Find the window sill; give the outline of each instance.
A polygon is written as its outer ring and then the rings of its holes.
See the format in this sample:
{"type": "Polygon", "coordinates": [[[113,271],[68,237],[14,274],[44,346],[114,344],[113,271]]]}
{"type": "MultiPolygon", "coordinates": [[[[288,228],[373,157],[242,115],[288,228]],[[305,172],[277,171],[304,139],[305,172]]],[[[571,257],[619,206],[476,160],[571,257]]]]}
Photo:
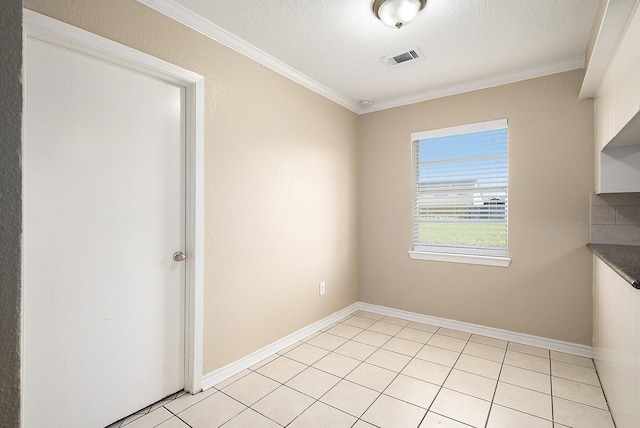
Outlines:
{"type": "Polygon", "coordinates": [[[469,255],[446,253],[440,253],[416,251],[409,251],[408,253],[411,259],[420,260],[441,261],[445,262],[482,265],[502,267],[508,267],[512,259],[505,257],[495,257],[487,256],[469,255]]]}

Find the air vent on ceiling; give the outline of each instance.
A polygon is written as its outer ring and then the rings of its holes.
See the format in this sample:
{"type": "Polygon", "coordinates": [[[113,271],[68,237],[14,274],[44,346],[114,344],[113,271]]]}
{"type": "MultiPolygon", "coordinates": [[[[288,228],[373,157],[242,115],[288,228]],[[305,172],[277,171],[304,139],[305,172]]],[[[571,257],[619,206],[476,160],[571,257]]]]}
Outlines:
{"type": "Polygon", "coordinates": [[[382,61],[389,66],[394,66],[424,58],[423,54],[417,47],[403,51],[383,57],[382,61]]]}

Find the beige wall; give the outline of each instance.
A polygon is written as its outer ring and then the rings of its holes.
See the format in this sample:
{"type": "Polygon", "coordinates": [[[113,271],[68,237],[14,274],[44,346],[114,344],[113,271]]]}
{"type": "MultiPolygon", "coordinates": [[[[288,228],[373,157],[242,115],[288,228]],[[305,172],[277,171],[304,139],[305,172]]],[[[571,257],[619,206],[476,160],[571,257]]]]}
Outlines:
{"type": "Polygon", "coordinates": [[[364,115],[360,119],[360,299],[364,302],[534,335],[590,345],[592,332],[591,255],[585,246],[589,238],[589,197],[593,189],[593,101],[577,99],[583,76],[583,71],[574,71],[364,115]],[[414,132],[507,117],[509,124],[509,252],[512,262],[509,268],[457,264],[409,259],[407,252],[411,247],[411,153],[410,134],[414,132]]]}
{"type": "Polygon", "coordinates": [[[361,117],[132,0],[25,0],[25,7],[88,30],[199,73],[206,78],[205,214],[204,373],[213,371],[334,312],[359,300],[411,311],[584,344],[591,344],[591,257],[585,246],[589,232],[589,195],[593,189],[593,127],[592,100],[577,101],[582,72],[571,72],[365,115],[361,117]],[[494,119],[509,118],[510,194],[509,252],[514,261],[508,269],[410,260],[410,132],[494,119]],[[327,281],[327,295],[318,297],[318,282],[327,281]]]}
{"type": "Polygon", "coordinates": [[[353,303],[358,300],[357,193],[358,119],[357,115],[132,0],[25,0],[25,7],[82,28],[189,69],[204,76],[206,84],[204,334],[204,374],[213,371],[353,303]],[[318,294],[319,281],[326,281],[327,291],[321,298],[318,294]]]}

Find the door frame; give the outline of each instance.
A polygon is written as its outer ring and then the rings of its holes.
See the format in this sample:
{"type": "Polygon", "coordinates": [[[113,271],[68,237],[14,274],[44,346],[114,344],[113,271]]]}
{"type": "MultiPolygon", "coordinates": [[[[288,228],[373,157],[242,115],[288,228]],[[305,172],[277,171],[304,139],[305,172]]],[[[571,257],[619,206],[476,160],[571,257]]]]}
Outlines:
{"type": "MultiPolygon", "coordinates": [[[[185,382],[184,387],[185,391],[194,394],[202,390],[203,333],[204,192],[204,77],[186,69],[92,33],[23,8],[23,39],[32,38],[76,51],[185,88],[185,176],[186,194],[185,203],[185,248],[187,256],[185,282],[185,382]]],[[[24,371],[24,353],[21,351],[23,366],[24,371]]],[[[23,110],[23,128],[25,115],[23,110]]]]}

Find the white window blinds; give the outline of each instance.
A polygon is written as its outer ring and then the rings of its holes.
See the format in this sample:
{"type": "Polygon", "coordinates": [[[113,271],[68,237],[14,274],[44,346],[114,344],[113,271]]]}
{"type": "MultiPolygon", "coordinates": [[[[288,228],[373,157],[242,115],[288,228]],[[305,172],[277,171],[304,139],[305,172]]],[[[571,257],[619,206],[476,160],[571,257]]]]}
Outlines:
{"type": "Polygon", "coordinates": [[[413,148],[413,187],[414,205],[413,250],[417,252],[429,252],[499,257],[507,257],[508,192],[507,145],[508,140],[507,119],[499,120],[416,133],[412,134],[413,148]]]}

